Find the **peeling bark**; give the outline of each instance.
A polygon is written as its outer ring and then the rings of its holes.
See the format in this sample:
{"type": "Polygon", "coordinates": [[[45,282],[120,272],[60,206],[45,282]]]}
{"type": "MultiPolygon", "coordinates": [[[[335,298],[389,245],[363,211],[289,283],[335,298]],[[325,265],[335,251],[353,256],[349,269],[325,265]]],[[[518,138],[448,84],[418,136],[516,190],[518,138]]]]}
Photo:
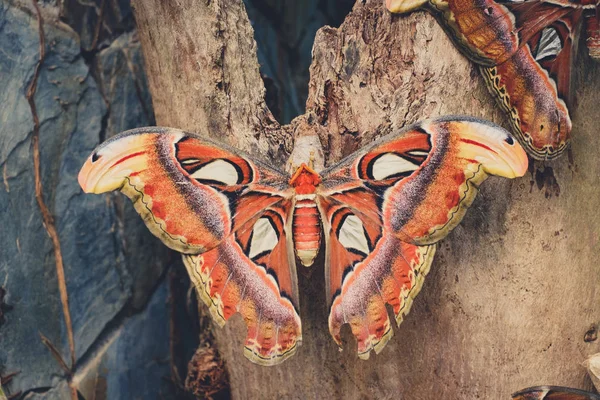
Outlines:
{"type": "MultiPolygon", "coordinates": [[[[599,148],[597,105],[600,101],[600,67],[582,55],[578,72],[579,104],[573,111],[573,163],[564,158],[545,164],[555,172],[551,197],[533,187],[534,176],[516,181],[489,179],[462,224],[441,244],[431,272],[411,312],[382,353],[363,362],[355,356],[356,345],[347,329],[344,351],[340,353],[328,332],[322,254],[312,269],[299,269],[303,345],[296,356],[279,366],[267,368],[250,363],[241,353],[246,330],[240,317],[233,317],[224,329],[215,331],[216,342],[228,366],[232,393],[235,398],[359,398],[456,399],[469,398],[504,399],[520,388],[537,384],[547,384],[591,388],[580,363],[589,355],[600,351],[600,342],[584,340],[589,327],[600,322],[600,255],[596,250],[600,237],[600,219],[596,215],[600,200],[600,160],[591,149],[599,148]]],[[[259,75],[252,32],[241,0],[183,1],[133,0],[134,9],[142,43],[158,123],[214,136],[283,166],[296,137],[319,137],[327,164],[331,164],[378,137],[420,119],[449,114],[465,114],[505,123],[476,69],[458,53],[433,18],[424,13],[396,17],[386,12],[381,1],[359,1],[340,28],[322,27],[315,41],[306,113],[287,126],[279,126],[264,103],[264,87],[259,75]]]]}

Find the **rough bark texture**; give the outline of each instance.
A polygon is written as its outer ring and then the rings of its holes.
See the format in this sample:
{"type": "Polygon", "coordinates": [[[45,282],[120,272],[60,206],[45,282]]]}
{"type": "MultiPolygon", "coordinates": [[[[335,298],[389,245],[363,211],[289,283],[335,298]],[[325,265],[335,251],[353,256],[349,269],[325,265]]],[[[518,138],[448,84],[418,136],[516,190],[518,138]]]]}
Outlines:
{"type": "MultiPolygon", "coordinates": [[[[591,63],[585,56],[578,60],[578,106],[573,112],[574,137],[571,155],[532,170],[532,176],[513,181],[492,178],[486,183],[464,221],[440,246],[429,276],[411,312],[382,353],[364,362],[356,358],[354,341],[348,333],[344,352],[339,353],[328,331],[322,259],[310,270],[301,270],[299,279],[304,342],[297,355],[280,366],[267,368],[250,363],[241,355],[245,329],[242,319],[235,316],[225,328],[214,333],[229,370],[232,394],[236,398],[309,398],[504,399],[521,387],[544,384],[591,388],[581,363],[588,355],[600,351],[599,341],[585,341],[586,331],[600,323],[600,255],[597,250],[600,239],[600,220],[596,211],[600,203],[600,161],[595,150],[600,147],[597,131],[600,96],[600,65],[591,63]]],[[[258,71],[253,34],[241,0],[181,1],[135,0],[133,5],[142,44],[158,124],[172,126],[218,137],[282,166],[296,137],[319,135],[328,165],[377,137],[420,119],[459,112],[504,123],[476,69],[454,49],[444,32],[428,14],[420,13],[401,18],[387,13],[379,0],[359,1],[339,29],[325,27],[316,35],[306,113],[284,128],[276,124],[265,104],[263,86],[258,71]]]]}
{"type": "Polygon", "coordinates": [[[162,125],[173,126],[216,137],[228,137],[230,143],[244,150],[267,154],[281,161],[290,150],[292,141],[277,134],[280,127],[266,107],[264,99],[265,90],[260,76],[256,55],[256,43],[244,8],[239,1],[215,1],[201,2],[185,0],[176,2],[142,1],[132,3],[139,26],[146,27],[140,37],[148,52],[147,57],[151,61],[147,68],[157,122],[162,125]]]}

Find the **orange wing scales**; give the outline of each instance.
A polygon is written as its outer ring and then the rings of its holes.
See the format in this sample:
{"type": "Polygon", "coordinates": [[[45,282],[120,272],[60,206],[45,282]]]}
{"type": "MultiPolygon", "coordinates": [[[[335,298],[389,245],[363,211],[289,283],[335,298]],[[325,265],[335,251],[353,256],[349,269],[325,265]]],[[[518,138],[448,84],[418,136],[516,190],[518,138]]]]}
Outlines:
{"type": "Polygon", "coordinates": [[[209,308],[214,320],[221,326],[233,315],[238,312],[243,316],[248,328],[245,350],[246,355],[251,361],[266,365],[278,364],[294,354],[302,339],[300,318],[291,300],[281,293],[276,280],[262,267],[248,260],[242,250],[234,239],[230,238],[215,249],[198,256],[184,256],[185,265],[200,297],[209,308]]]}
{"type": "Polygon", "coordinates": [[[514,132],[531,157],[541,160],[553,159],[561,155],[568,146],[571,134],[572,125],[567,105],[572,103],[571,72],[580,30],[586,33],[590,56],[600,59],[600,3],[596,0],[530,0],[524,1],[502,0],[386,0],[389,11],[403,13],[422,7],[433,13],[450,34],[451,38],[464,55],[479,66],[489,90],[509,118],[514,132]],[[579,28],[585,23],[585,31],[579,28]]]}
{"type": "Polygon", "coordinates": [[[385,305],[387,303],[391,305],[398,325],[402,322],[403,316],[409,313],[414,298],[421,289],[424,277],[428,273],[435,250],[435,245],[421,247],[405,243],[386,235],[378,244],[374,252],[362,262],[357,264],[344,278],[341,291],[333,300],[329,320],[330,331],[335,341],[341,346],[340,328],[345,323],[349,323],[352,331],[358,342],[358,356],[364,359],[368,359],[372,349],[378,354],[392,336],[393,332],[385,305]]]}
{"type": "Polygon", "coordinates": [[[507,59],[520,46],[516,31],[512,30],[512,21],[509,14],[504,6],[492,0],[442,0],[433,1],[428,4],[433,12],[442,16],[442,20],[452,33],[451,37],[460,48],[467,53],[471,59],[485,65],[494,65],[507,59]]]}
{"type": "Polygon", "coordinates": [[[163,240],[165,244],[175,250],[185,253],[198,253],[214,247],[229,234],[231,228],[227,200],[213,188],[189,179],[187,172],[183,169],[176,155],[176,144],[184,137],[184,133],[178,130],[150,128],[132,131],[107,142],[97,149],[82,168],[79,177],[80,184],[85,191],[98,193],[106,191],[119,189],[133,201],[135,208],[142,217],[150,231],[163,240]]]}
{"type": "Polygon", "coordinates": [[[549,159],[557,157],[565,150],[570,139],[572,124],[566,104],[558,95],[556,84],[549,76],[547,72],[535,61],[528,47],[523,47],[509,61],[490,68],[482,67],[481,71],[490,91],[495,97],[498,105],[508,114],[513,130],[530,155],[537,159],[549,159]]]}
{"type": "MultiPolygon", "coordinates": [[[[420,245],[432,244],[444,237],[460,222],[478,192],[479,185],[491,174],[506,176],[523,176],[527,163],[526,155],[521,148],[515,148],[514,144],[493,138],[498,133],[491,125],[482,124],[475,126],[449,121],[426,127],[431,134],[433,146],[427,162],[421,165],[418,173],[405,178],[401,183],[390,188],[383,205],[384,221],[388,222],[390,231],[403,241],[420,245]],[[482,162],[495,157],[508,163],[494,165],[482,162]],[[495,140],[500,143],[493,144],[495,140]]],[[[511,137],[505,132],[506,139],[511,137]]]]}

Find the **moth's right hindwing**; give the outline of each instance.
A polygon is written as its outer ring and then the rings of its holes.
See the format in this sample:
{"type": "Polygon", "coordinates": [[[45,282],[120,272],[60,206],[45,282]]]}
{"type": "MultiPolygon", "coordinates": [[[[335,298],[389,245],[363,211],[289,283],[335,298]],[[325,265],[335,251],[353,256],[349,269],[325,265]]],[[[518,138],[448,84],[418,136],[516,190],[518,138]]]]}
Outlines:
{"type": "Polygon", "coordinates": [[[288,240],[289,230],[286,226],[291,210],[291,201],[287,200],[269,207],[259,216],[252,219],[216,248],[201,255],[184,255],[184,262],[191,278],[202,300],[208,305],[214,320],[221,326],[234,314],[240,312],[248,328],[244,354],[253,362],[264,365],[278,364],[293,355],[302,341],[301,323],[298,311],[298,298],[294,252],[288,240]]]}

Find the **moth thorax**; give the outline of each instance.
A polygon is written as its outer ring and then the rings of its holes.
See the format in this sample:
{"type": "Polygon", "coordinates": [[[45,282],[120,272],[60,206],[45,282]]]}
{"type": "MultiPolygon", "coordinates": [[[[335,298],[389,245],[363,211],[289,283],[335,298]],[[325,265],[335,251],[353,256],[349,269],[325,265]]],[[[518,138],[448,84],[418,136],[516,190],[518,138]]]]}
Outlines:
{"type": "Polygon", "coordinates": [[[306,268],[312,265],[316,257],[320,247],[321,231],[321,227],[320,216],[315,201],[315,194],[309,194],[307,195],[298,195],[296,201],[294,212],[292,229],[296,256],[306,268]]]}

